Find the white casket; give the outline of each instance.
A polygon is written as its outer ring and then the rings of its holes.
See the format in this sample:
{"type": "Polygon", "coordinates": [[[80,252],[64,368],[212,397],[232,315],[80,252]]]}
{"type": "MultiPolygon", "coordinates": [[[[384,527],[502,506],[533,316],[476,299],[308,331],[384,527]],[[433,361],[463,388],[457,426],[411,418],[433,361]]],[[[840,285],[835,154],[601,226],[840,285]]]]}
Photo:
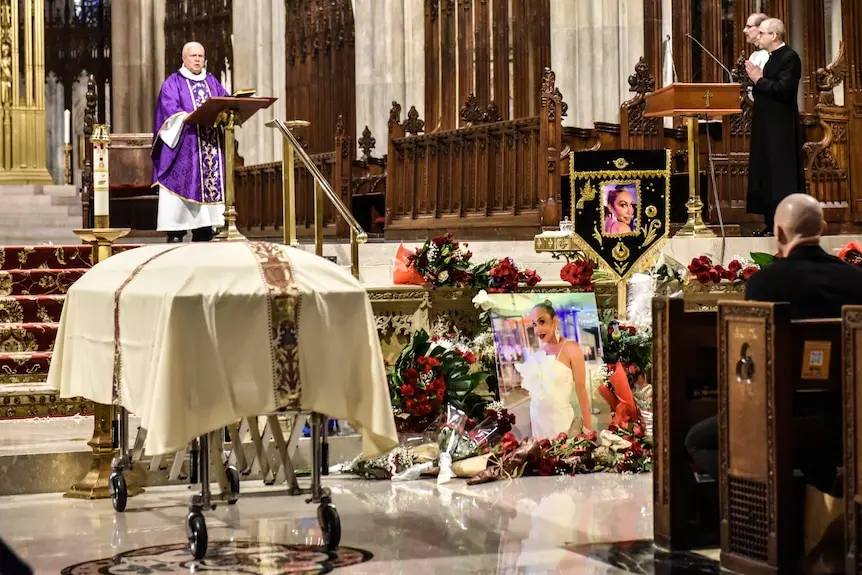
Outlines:
{"type": "Polygon", "coordinates": [[[153,456],[183,449],[192,439],[247,417],[283,409],[310,411],[349,421],[363,436],[363,454],[373,457],[398,445],[382,356],[371,307],[364,289],[349,273],[326,259],[287,246],[264,242],[155,244],[120,253],[91,268],[67,293],[47,382],[65,397],[81,397],[103,404],[118,404],[141,418],[141,426],[147,430],[145,450],[153,456]]]}

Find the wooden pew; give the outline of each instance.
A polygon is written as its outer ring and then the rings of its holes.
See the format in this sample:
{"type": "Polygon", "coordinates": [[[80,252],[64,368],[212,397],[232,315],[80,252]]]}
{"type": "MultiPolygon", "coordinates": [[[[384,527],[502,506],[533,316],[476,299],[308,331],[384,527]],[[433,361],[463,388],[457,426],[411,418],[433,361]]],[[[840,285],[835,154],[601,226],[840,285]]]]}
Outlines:
{"type": "Polygon", "coordinates": [[[845,513],[844,517],[846,573],[862,573],[862,388],[862,310],[862,306],[846,306],[843,311],[843,346],[844,386],[843,390],[847,433],[844,442],[844,495],[845,513]]]}
{"type": "Polygon", "coordinates": [[[690,549],[696,547],[717,547],[719,540],[719,508],[717,482],[697,483],[685,444],[686,436],[693,425],[717,413],[717,315],[715,311],[686,311],[683,299],[654,298],[652,306],[653,328],[653,364],[654,460],[653,477],[654,495],[654,541],[660,546],[676,550],[690,549]]]}
{"type": "Polygon", "coordinates": [[[841,384],[841,319],[790,321],[789,305],[757,302],[719,303],[718,320],[719,364],[719,432],[721,515],[721,566],[736,572],[757,573],[794,572],[803,553],[804,485],[818,479],[813,473],[804,479],[795,470],[826,470],[831,459],[839,467],[842,430],[841,384]]]}

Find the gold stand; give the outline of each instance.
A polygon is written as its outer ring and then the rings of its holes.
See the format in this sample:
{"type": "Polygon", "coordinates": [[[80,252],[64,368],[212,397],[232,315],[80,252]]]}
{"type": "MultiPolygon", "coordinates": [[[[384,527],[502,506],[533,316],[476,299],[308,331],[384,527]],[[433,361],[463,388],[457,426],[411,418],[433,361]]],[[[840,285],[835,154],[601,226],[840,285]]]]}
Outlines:
{"type": "Polygon", "coordinates": [[[619,279],[617,283],[617,319],[624,321],[627,313],[627,283],[625,279],[619,279]]]}
{"type": "Polygon", "coordinates": [[[225,127],[225,184],[226,194],[225,225],[214,239],[218,241],[247,241],[246,237],[239,231],[236,225],[235,192],[234,182],[235,156],[235,131],[236,113],[232,110],[228,110],[225,115],[223,123],[225,127]]]}
{"type": "MultiPolygon", "coordinates": [[[[83,479],[74,485],[65,493],[64,497],[83,499],[98,499],[111,498],[109,480],[111,473],[112,462],[115,452],[112,435],[114,416],[114,406],[94,404],[94,434],[88,445],[92,448],[93,454],[90,469],[83,479]]],[[[111,256],[113,243],[128,234],[130,229],[117,229],[108,227],[108,216],[95,216],[95,224],[105,226],[92,229],[73,230],[82,241],[89,243],[92,247],[92,263],[95,265],[111,256]]],[[[144,492],[135,473],[125,473],[128,496],[134,496],[144,492]]]]}
{"type": "MultiPolygon", "coordinates": [[[[295,153],[292,144],[285,140],[283,146],[283,243],[292,247],[299,247],[296,231],[296,210],[295,187],[295,153]]],[[[283,123],[288,130],[299,127],[309,127],[310,122],[302,120],[294,120],[283,123]]]]}
{"type": "Polygon", "coordinates": [[[64,180],[66,184],[73,184],[72,161],[72,146],[70,143],[66,143],[63,148],[64,150],[65,167],[64,174],[64,180]]]}
{"type": "Polygon", "coordinates": [[[703,203],[700,196],[699,136],[698,117],[687,117],[688,139],[689,198],[686,204],[688,215],[686,223],[675,235],[675,237],[695,237],[708,238],[715,237],[715,233],[707,227],[702,218],[703,203]]]}

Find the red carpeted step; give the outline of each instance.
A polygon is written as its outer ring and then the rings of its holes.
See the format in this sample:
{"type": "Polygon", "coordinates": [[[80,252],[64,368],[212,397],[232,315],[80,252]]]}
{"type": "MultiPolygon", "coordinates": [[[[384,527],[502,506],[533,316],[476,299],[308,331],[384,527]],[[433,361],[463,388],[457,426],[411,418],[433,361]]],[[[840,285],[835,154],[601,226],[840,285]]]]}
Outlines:
{"type": "MultiPolygon", "coordinates": [[[[90,245],[78,245],[56,246],[51,245],[37,246],[0,246],[0,270],[37,269],[56,269],[87,268],[91,266],[91,250],[90,245]]],[[[115,253],[138,247],[137,245],[127,244],[118,244],[113,247],[115,253]]]]}
{"type": "Polygon", "coordinates": [[[43,246],[0,246],[0,270],[51,268],[50,269],[80,268],[87,268],[91,266],[90,258],[91,248],[87,245],[59,246],[47,245],[43,246]]]}
{"type": "Polygon", "coordinates": [[[10,270],[0,271],[0,296],[21,295],[61,295],[66,293],[71,285],[85,273],[87,269],[35,269],[31,270],[10,270]]]}
{"type": "Polygon", "coordinates": [[[12,353],[45,352],[52,351],[58,328],[58,323],[0,323],[0,353],[12,353]]]}
{"type": "Polygon", "coordinates": [[[0,385],[7,384],[33,383],[46,381],[51,360],[52,352],[34,352],[30,353],[0,353],[0,385]]]}
{"type": "Polygon", "coordinates": [[[0,297],[0,323],[55,323],[60,321],[65,295],[43,295],[41,296],[14,296],[0,297]]]}

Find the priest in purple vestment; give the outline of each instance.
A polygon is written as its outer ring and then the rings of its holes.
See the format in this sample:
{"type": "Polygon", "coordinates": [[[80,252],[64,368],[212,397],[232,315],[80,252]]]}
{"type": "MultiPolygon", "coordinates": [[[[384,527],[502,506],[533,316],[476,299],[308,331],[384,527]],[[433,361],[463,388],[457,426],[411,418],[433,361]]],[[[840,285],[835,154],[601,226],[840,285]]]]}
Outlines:
{"type": "Polygon", "coordinates": [[[224,225],[225,145],[223,127],[185,125],[185,118],[211,97],[230,96],[216,78],[206,72],[204,47],[195,41],[184,45],[182,56],[183,66],[167,78],[160,91],[155,117],[154,140],[151,154],[154,166],[153,187],[158,189],[159,200],[157,230],[167,232],[168,242],[182,242],[187,232],[192,230],[192,241],[210,241],[214,234],[214,229],[224,225]]]}

